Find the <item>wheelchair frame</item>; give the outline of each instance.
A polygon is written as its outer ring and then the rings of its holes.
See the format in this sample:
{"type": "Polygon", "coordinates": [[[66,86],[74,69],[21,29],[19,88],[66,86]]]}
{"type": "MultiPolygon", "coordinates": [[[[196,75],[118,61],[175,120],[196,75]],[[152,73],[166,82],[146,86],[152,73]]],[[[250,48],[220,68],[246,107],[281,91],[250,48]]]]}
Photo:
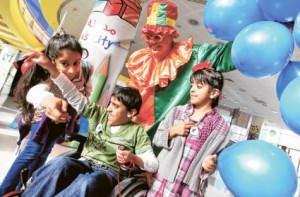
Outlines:
{"type": "MultiPolygon", "coordinates": [[[[123,180],[118,183],[111,192],[109,196],[110,197],[120,197],[120,195],[123,197],[139,197],[146,196],[146,194],[149,188],[148,182],[142,179],[146,179],[144,173],[143,175],[143,171],[139,169],[138,171],[134,170],[130,173],[130,177],[123,180]]],[[[66,140],[70,142],[75,141],[79,142],[79,144],[78,148],[74,151],[69,151],[58,156],[67,156],[79,159],[85,142],[87,138],[84,136],[78,134],[74,134],[66,137],[66,140]]],[[[22,183],[25,188],[26,189],[28,178],[28,170],[26,176],[26,169],[23,169],[20,174],[22,183]]],[[[13,191],[6,194],[2,197],[21,197],[24,190],[20,190],[18,191],[13,191]]]]}

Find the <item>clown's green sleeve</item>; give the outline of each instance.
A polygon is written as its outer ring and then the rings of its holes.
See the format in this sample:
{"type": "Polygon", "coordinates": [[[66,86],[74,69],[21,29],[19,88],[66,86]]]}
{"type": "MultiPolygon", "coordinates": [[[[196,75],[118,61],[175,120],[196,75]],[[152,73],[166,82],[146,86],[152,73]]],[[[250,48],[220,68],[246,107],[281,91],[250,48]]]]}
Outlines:
{"type": "Polygon", "coordinates": [[[189,94],[190,88],[190,77],[192,72],[192,67],[197,64],[204,61],[210,61],[212,67],[221,72],[228,72],[236,69],[232,62],[231,57],[231,50],[232,42],[229,42],[225,44],[212,45],[210,44],[194,45],[191,57],[189,61],[178,69],[178,74],[175,80],[170,82],[168,86],[164,88],[156,87],[154,98],[155,122],[147,131],[149,135],[152,139],[160,122],[166,115],[169,110],[175,106],[187,104],[190,100],[189,94]]]}

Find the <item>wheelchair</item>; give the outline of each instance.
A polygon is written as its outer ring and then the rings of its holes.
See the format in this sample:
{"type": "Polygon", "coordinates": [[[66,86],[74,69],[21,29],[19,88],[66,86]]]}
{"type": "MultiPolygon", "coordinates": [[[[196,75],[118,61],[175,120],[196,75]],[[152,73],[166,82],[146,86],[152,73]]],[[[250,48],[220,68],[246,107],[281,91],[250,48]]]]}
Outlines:
{"type": "MultiPolygon", "coordinates": [[[[113,189],[108,197],[120,197],[118,196],[127,197],[141,197],[146,196],[146,194],[149,188],[149,181],[147,178],[146,172],[143,171],[137,167],[136,167],[128,173],[128,176],[120,181],[113,189]]],[[[74,150],[69,151],[60,155],[61,156],[67,156],[78,159],[81,157],[81,153],[83,149],[84,143],[86,141],[86,137],[78,134],[74,134],[67,137],[66,140],[70,142],[75,141],[79,142],[79,146],[74,150]]],[[[18,191],[13,191],[6,194],[2,197],[18,197],[22,196],[22,194],[27,185],[28,179],[28,170],[24,168],[21,172],[20,177],[21,175],[21,181],[23,185],[22,189],[18,191]]],[[[30,185],[30,180],[29,183],[30,185]]]]}

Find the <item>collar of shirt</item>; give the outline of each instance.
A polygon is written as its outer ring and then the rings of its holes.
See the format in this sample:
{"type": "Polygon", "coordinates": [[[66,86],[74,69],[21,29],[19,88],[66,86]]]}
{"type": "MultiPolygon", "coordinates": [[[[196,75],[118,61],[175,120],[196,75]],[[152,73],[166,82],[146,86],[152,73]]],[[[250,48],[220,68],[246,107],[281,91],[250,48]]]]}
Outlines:
{"type": "Polygon", "coordinates": [[[111,133],[117,133],[119,130],[121,126],[119,125],[117,126],[111,126],[111,133]]]}

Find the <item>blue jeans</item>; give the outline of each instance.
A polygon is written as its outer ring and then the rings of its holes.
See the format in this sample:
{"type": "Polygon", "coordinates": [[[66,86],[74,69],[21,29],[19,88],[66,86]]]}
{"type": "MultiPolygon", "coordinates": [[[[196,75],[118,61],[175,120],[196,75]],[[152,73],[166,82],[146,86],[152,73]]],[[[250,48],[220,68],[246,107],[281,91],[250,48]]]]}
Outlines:
{"type": "MultiPolygon", "coordinates": [[[[40,144],[35,142],[30,138],[25,147],[17,157],[10,168],[2,183],[0,187],[0,196],[2,196],[7,193],[15,190],[19,190],[21,186],[20,177],[20,171],[25,168],[29,168],[29,177],[31,177],[32,173],[40,167],[46,162],[47,158],[51,151],[55,143],[56,139],[50,137],[45,144],[40,144]]],[[[39,124],[37,123],[32,125],[31,130],[31,135],[32,137],[35,133],[37,129],[39,124]]]]}
{"type": "Polygon", "coordinates": [[[112,169],[108,167],[93,164],[88,161],[81,161],[73,158],[62,156],[53,159],[34,173],[32,179],[33,182],[28,186],[22,195],[22,197],[30,197],[34,196],[53,197],[53,196],[60,197],[72,196],[77,197],[102,196],[108,196],[111,191],[117,183],[117,173],[112,169]]]}

